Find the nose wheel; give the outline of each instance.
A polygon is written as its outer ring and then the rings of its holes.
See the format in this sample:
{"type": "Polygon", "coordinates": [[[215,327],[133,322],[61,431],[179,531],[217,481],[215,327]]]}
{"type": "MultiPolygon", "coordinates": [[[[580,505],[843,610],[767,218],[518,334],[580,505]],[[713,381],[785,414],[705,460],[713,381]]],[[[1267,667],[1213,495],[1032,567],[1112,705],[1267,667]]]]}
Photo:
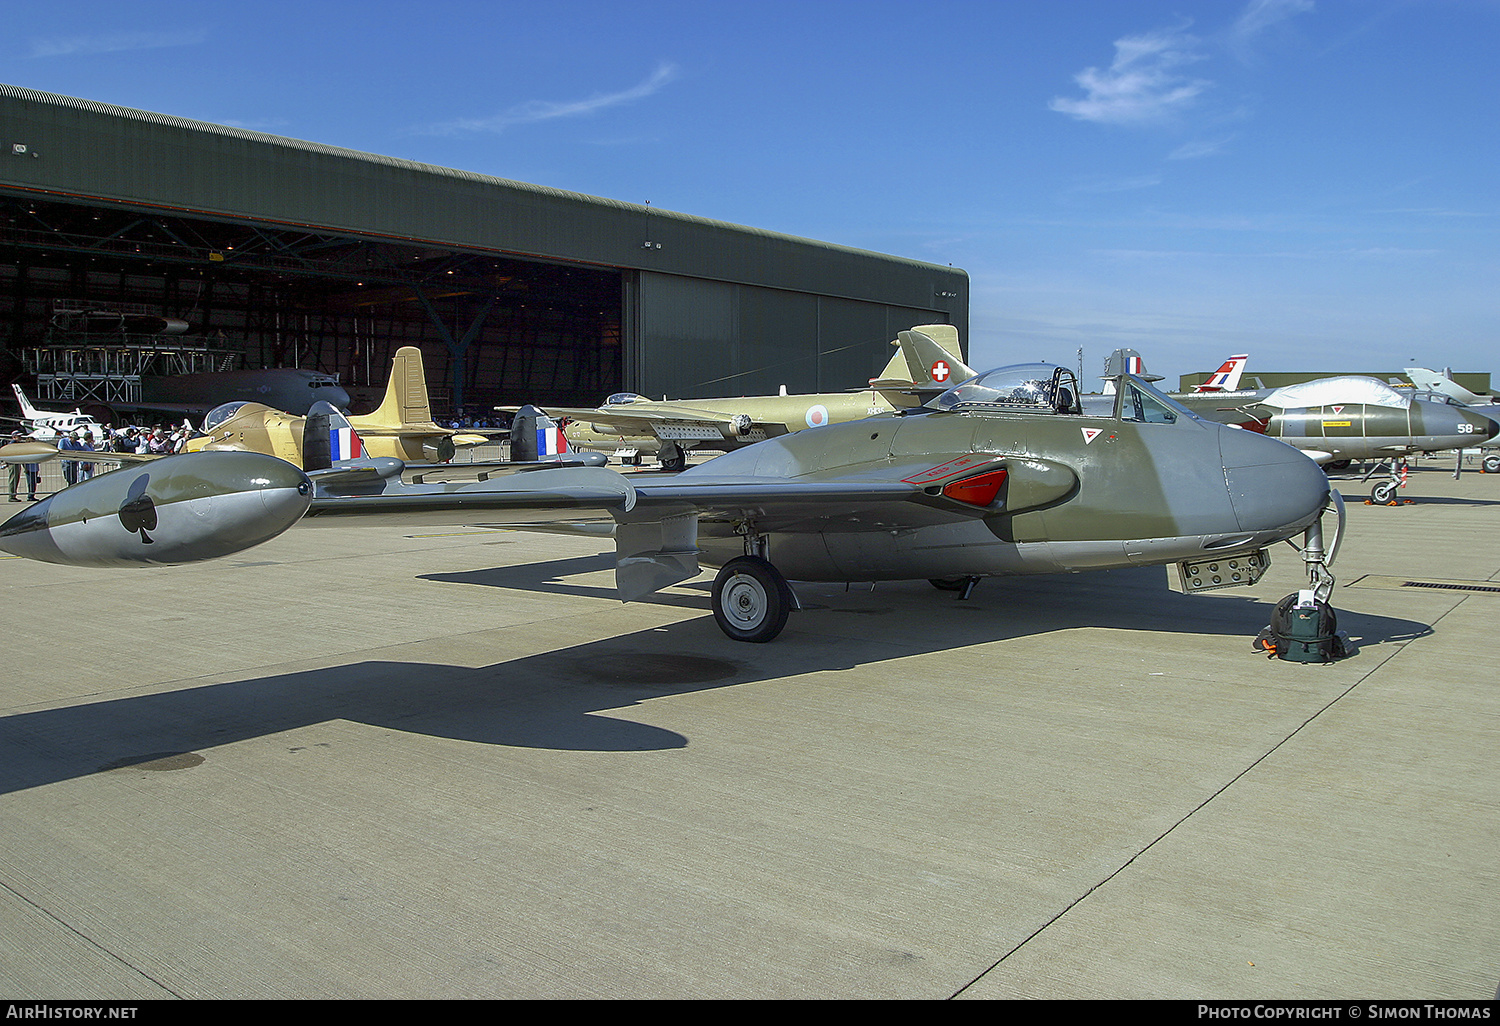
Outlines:
{"type": "Polygon", "coordinates": [[[715,619],[722,631],[732,640],[756,643],[769,642],[782,632],[794,600],[789,585],[779,571],[766,560],[758,556],[746,555],[734,559],[725,564],[715,579],[712,591],[712,606],[715,619]]]}
{"type": "Polygon", "coordinates": [[[1328,567],[1335,559],[1345,526],[1345,510],[1341,494],[1331,490],[1327,510],[1336,514],[1332,538],[1325,544],[1321,516],[1306,529],[1300,550],[1308,573],[1308,588],[1287,596],[1276,606],[1270,626],[1262,631],[1253,644],[1254,650],[1292,661],[1314,663],[1330,662],[1351,654],[1353,649],[1345,634],[1336,630],[1336,615],[1329,601],[1336,581],[1328,567]]]}
{"type": "Polygon", "coordinates": [[[1389,475],[1388,479],[1377,484],[1372,488],[1370,503],[1376,505],[1400,505],[1399,490],[1406,486],[1408,468],[1405,459],[1393,458],[1373,466],[1363,480],[1367,481],[1380,470],[1386,469],[1389,475]]]}

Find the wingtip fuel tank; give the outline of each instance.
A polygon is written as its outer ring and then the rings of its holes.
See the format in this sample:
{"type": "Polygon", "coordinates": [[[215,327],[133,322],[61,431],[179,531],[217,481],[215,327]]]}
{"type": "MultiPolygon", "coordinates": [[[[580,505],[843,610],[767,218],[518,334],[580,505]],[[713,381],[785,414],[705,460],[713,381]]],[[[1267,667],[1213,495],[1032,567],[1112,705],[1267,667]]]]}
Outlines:
{"type": "Polygon", "coordinates": [[[278,458],[252,452],[210,452],[163,458],[89,479],[31,505],[0,525],[0,551],[40,561],[79,566],[108,567],[181,564],[233,554],[273,538],[297,522],[308,509],[313,492],[308,478],[300,469],[278,458]]]}

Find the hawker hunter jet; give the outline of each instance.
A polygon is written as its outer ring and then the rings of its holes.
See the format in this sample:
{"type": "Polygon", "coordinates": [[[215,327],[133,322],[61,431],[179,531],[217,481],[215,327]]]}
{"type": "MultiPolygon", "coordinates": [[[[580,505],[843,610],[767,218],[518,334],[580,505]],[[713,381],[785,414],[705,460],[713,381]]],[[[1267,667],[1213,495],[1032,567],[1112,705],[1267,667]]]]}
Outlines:
{"type": "MultiPolygon", "coordinates": [[[[1406,375],[1419,391],[1418,396],[1442,404],[1468,407],[1471,413],[1488,419],[1497,423],[1497,432],[1500,432],[1500,404],[1492,395],[1476,394],[1454,381],[1450,371],[1437,372],[1426,368],[1405,368],[1406,375]]],[[[1500,452],[1495,451],[1500,445],[1500,437],[1493,436],[1481,443],[1481,449],[1490,450],[1482,453],[1482,465],[1486,473],[1500,473],[1500,452]]]]}
{"type": "MultiPolygon", "coordinates": [[[[1376,461],[1365,481],[1384,466],[1389,476],[1372,488],[1371,501],[1383,505],[1392,502],[1402,482],[1399,458],[1413,453],[1445,451],[1480,445],[1500,431],[1495,421],[1461,407],[1405,395],[1375,378],[1363,376],[1336,376],[1270,389],[1228,391],[1209,393],[1176,393],[1172,397],[1202,417],[1280,439],[1330,470],[1346,469],[1353,461],[1376,461]]],[[[1117,351],[1111,360],[1124,359],[1120,354],[1134,351],[1117,351]]]]}
{"type": "MultiPolygon", "coordinates": [[[[768,396],[654,401],[633,393],[616,393],[595,409],[544,407],[547,414],[566,422],[569,442],[573,447],[612,453],[629,462],[638,462],[641,453],[655,454],[664,470],[682,470],[686,464],[686,453],[695,450],[729,451],[791,432],[913,407],[975,374],[961,359],[957,329],[950,325],[923,325],[901,333],[891,345],[900,347],[881,374],[864,389],[842,393],[768,396]]],[[[515,407],[497,407],[514,413],[515,407]]]]}
{"type": "Polygon", "coordinates": [[[301,521],[328,527],[381,519],[407,524],[505,525],[614,535],[618,594],[626,602],[699,575],[701,564],[720,568],[712,589],[712,613],[726,636],[761,643],[777,636],[798,604],[791,582],[924,579],[967,593],[982,577],[1177,564],[1186,591],[1255,583],[1268,565],[1267,546],[1302,535],[1311,589],[1326,601],[1337,534],[1325,550],[1320,517],[1331,503],[1342,523],[1342,504],[1315,463],[1276,439],[1203,420],[1138,378],[1122,377],[1111,409],[1085,414],[1072,371],[1043,363],[996,370],[952,388],[919,407],[768,439],[671,476],[619,473],[604,467],[539,466],[481,482],[405,483],[400,460],[362,458],[304,470],[272,457],[242,452],[199,452],[85,481],[29,507],[0,526],[0,550],[44,561],[93,567],[192,562],[245,549],[301,521]]]}

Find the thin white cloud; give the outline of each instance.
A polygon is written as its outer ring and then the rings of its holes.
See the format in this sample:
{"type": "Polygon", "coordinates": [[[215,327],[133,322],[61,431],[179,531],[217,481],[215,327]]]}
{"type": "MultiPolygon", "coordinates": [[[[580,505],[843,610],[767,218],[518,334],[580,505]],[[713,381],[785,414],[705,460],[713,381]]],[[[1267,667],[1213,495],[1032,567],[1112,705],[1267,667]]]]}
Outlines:
{"type": "Polygon", "coordinates": [[[1128,177],[1098,177],[1077,183],[1067,191],[1075,193],[1104,194],[1132,191],[1156,187],[1162,184],[1162,178],[1158,173],[1128,177]]]}
{"type": "Polygon", "coordinates": [[[206,32],[202,29],[186,29],[173,31],[142,31],[60,38],[31,40],[30,56],[34,58],[62,57],[199,45],[206,41],[206,32]]]}
{"type": "Polygon", "coordinates": [[[1057,96],[1049,104],[1050,109],[1089,122],[1131,125],[1163,121],[1190,105],[1212,82],[1183,75],[1180,68],[1203,59],[1197,38],[1184,32],[1168,30],[1115,40],[1116,56],[1108,69],[1088,68],[1073,77],[1086,94],[1081,100],[1057,96]]]}
{"type": "Polygon", "coordinates": [[[627,90],[606,94],[598,94],[582,100],[568,101],[545,101],[535,100],[516,105],[493,117],[474,119],[459,119],[431,126],[427,131],[436,134],[449,134],[461,132],[501,132],[510,127],[560,118],[587,116],[603,110],[641,100],[658,92],[677,76],[677,65],[663,62],[645,80],[627,90]]]}
{"type": "Polygon", "coordinates": [[[1292,17],[1315,10],[1313,0],[1251,0],[1232,27],[1231,32],[1236,44],[1247,44],[1262,33],[1292,17]]]}
{"type": "Polygon", "coordinates": [[[1256,63],[1262,52],[1278,42],[1292,38],[1290,19],[1314,11],[1314,0],[1251,0],[1225,34],[1225,44],[1228,51],[1243,64],[1250,65],[1256,63]]]}
{"type": "Polygon", "coordinates": [[[1198,159],[1218,155],[1226,151],[1231,138],[1213,140],[1200,140],[1188,142],[1179,146],[1168,155],[1168,159],[1175,160],[1185,160],[1198,159]]]}

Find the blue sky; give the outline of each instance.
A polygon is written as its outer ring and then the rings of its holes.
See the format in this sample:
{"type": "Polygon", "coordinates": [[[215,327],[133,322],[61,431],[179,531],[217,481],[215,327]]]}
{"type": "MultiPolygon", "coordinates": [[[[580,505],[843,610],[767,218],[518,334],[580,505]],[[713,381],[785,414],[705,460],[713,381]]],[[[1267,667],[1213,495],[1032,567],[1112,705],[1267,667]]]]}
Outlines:
{"type": "Polygon", "coordinates": [[[658,2],[647,0],[276,2],[11,2],[0,47],[0,82],[479,172],[963,268],[971,274],[971,362],[980,367],[1043,358],[1097,372],[1110,348],[1129,344],[1170,380],[1248,351],[1251,370],[1386,370],[1417,363],[1500,374],[1493,357],[1500,332],[1500,90],[1500,0],[1057,0],[658,2]]]}

